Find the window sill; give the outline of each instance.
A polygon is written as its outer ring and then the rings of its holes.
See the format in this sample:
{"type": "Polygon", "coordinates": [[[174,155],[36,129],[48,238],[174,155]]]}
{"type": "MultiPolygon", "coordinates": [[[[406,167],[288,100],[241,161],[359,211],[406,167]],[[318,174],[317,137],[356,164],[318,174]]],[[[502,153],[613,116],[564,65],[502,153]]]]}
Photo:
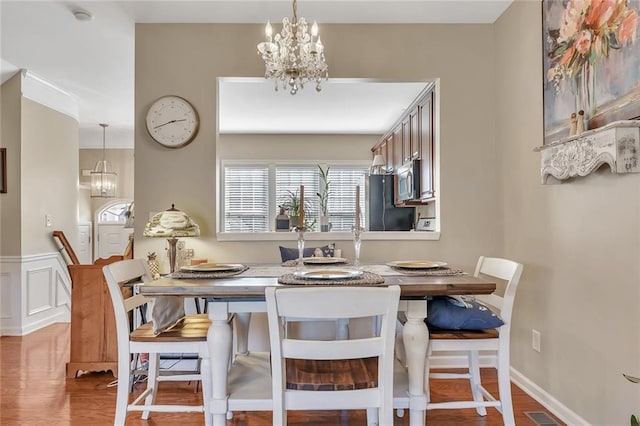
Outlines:
{"type": "MultiPolygon", "coordinates": [[[[424,231],[363,231],[361,235],[361,240],[391,240],[395,241],[418,240],[440,240],[440,232],[424,231]]],[[[242,233],[217,232],[217,241],[297,241],[297,234],[293,232],[264,232],[242,233]]],[[[352,240],[353,236],[351,232],[307,232],[305,235],[305,241],[341,241],[352,240]]]]}

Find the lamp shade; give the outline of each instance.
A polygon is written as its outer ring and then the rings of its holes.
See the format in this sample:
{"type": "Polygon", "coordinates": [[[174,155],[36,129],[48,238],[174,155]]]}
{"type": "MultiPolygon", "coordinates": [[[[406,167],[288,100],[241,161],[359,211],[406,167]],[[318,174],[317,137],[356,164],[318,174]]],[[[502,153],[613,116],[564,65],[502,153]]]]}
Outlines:
{"type": "Polygon", "coordinates": [[[175,208],[173,203],[171,209],[158,213],[152,217],[146,225],[143,236],[151,237],[178,238],[183,237],[196,237],[200,235],[200,228],[189,215],[175,208]]]}
{"type": "Polygon", "coordinates": [[[371,174],[382,174],[382,167],[386,165],[386,164],[381,154],[376,154],[374,157],[371,167],[371,174]]]}
{"type": "Polygon", "coordinates": [[[382,156],[383,155],[378,154],[376,156],[375,154],[372,164],[374,166],[381,166],[385,164],[385,162],[382,156]]]}

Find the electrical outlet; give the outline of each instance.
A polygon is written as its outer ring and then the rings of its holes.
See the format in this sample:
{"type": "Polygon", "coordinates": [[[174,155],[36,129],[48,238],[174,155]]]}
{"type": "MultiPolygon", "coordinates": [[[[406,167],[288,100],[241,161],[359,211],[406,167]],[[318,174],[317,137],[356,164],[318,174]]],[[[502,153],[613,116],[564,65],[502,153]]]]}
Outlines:
{"type": "Polygon", "coordinates": [[[48,227],[52,227],[53,225],[53,217],[49,214],[45,214],[45,226],[48,227]]]}
{"type": "Polygon", "coordinates": [[[189,258],[193,258],[194,256],[194,249],[186,249],[186,256],[189,258]]]}
{"type": "Polygon", "coordinates": [[[537,352],[541,352],[541,336],[540,332],[534,329],[532,331],[532,349],[537,352]]]}

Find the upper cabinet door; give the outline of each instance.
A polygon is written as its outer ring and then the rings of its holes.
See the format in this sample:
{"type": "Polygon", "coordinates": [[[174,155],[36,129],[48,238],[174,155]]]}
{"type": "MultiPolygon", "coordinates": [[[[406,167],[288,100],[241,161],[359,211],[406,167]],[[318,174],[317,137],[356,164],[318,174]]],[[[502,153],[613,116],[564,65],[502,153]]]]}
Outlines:
{"type": "Polygon", "coordinates": [[[402,151],[403,155],[402,164],[404,164],[410,161],[412,156],[411,145],[411,136],[410,121],[409,117],[405,117],[407,118],[403,119],[401,124],[402,128],[402,151]]]}
{"type": "Polygon", "coordinates": [[[434,166],[433,121],[434,120],[433,111],[433,92],[430,92],[418,106],[418,115],[420,142],[421,174],[421,199],[425,200],[435,197],[434,184],[434,166]]]}
{"type": "Polygon", "coordinates": [[[392,135],[393,159],[393,167],[394,173],[404,163],[403,150],[403,129],[402,122],[393,129],[392,135]]]}
{"type": "Polygon", "coordinates": [[[419,119],[419,111],[418,106],[411,111],[409,115],[410,139],[410,151],[409,160],[421,158],[420,154],[421,148],[420,128],[419,119]]]}

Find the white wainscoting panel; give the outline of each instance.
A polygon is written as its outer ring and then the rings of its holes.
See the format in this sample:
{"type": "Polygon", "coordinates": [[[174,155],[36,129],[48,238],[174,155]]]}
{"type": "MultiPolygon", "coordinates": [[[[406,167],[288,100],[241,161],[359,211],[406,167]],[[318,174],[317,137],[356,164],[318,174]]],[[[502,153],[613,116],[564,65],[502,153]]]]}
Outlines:
{"type": "Polygon", "coordinates": [[[12,318],[15,314],[15,307],[19,306],[19,298],[16,298],[11,283],[11,273],[7,272],[3,268],[3,272],[0,275],[0,320],[12,318]]]}
{"type": "Polygon", "coordinates": [[[50,310],[53,306],[53,287],[54,283],[52,278],[53,276],[51,267],[27,270],[26,277],[26,289],[27,315],[32,316],[45,311],[50,310]]]}
{"type": "Polygon", "coordinates": [[[0,305],[0,335],[24,335],[53,323],[70,321],[71,283],[67,268],[59,254],[55,252],[25,256],[10,256],[0,257],[0,305]]]}

